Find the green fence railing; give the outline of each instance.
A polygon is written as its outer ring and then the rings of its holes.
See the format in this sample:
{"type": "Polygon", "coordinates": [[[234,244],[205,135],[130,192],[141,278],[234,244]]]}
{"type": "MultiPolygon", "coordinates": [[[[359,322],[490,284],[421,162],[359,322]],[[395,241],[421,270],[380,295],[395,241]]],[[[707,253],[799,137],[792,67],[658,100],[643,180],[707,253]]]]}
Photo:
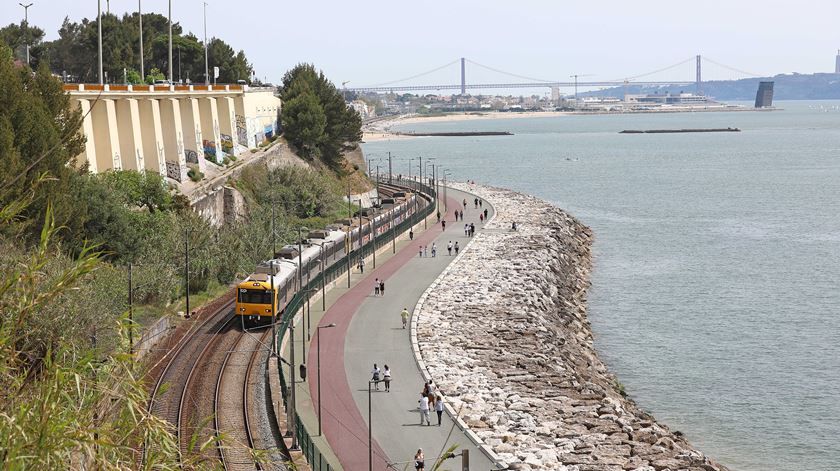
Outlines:
{"type": "MultiPolygon", "coordinates": [[[[303,308],[309,291],[321,287],[323,283],[330,283],[342,276],[348,276],[348,256],[352,267],[359,257],[366,257],[372,253],[374,244],[368,243],[345,254],[315,276],[310,278],[300,291],[293,296],[287,305],[277,330],[277,345],[281,345],[291,320],[298,311],[303,308]]],[[[433,187],[415,181],[393,178],[393,184],[418,192],[417,209],[409,216],[386,232],[376,237],[377,250],[387,244],[394,244],[393,240],[401,235],[430,215],[434,214],[436,206],[436,194],[433,187]]],[[[297,413],[295,412],[294,420],[297,440],[302,452],[313,471],[330,471],[334,470],[312,439],[310,434],[297,413]]],[[[277,362],[284,408],[288,411],[288,389],[282,363],[277,362]]],[[[380,179],[380,183],[387,183],[387,177],[380,179]]]]}

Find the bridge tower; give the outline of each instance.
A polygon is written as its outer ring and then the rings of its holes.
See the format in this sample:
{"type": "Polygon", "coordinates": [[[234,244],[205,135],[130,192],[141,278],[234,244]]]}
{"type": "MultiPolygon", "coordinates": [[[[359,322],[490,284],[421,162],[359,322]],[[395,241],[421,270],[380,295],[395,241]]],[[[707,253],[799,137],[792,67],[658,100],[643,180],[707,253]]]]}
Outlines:
{"type": "Polygon", "coordinates": [[[465,69],[465,58],[462,57],[460,60],[461,68],[461,95],[465,95],[466,93],[465,69]]]}
{"type": "Polygon", "coordinates": [[[840,49],[838,49],[838,52],[836,57],[835,68],[835,74],[840,74],[840,49]]]}
{"type": "Polygon", "coordinates": [[[696,95],[702,95],[701,74],[701,55],[697,55],[696,58],[696,95]]]}

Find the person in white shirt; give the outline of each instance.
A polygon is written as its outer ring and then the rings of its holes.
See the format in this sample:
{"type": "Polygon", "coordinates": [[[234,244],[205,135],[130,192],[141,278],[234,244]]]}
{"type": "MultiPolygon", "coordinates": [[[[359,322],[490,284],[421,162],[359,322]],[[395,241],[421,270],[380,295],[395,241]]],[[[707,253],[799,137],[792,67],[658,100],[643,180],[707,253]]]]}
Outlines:
{"type": "Polygon", "coordinates": [[[427,425],[430,425],[430,417],[429,415],[430,411],[429,400],[427,396],[421,394],[420,400],[418,401],[420,406],[419,406],[421,421],[420,425],[423,425],[424,421],[425,421],[427,425]]]}
{"type": "Polygon", "coordinates": [[[438,392],[435,397],[435,410],[437,414],[438,424],[436,425],[441,426],[442,419],[442,415],[444,410],[443,399],[440,393],[438,392]]]}
{"type": "Polygon", "coordinates": [[[389,369],[388,365],[384,365],[383,378],[383,379],[385,386],[385,392],[390,392],[391,372],[390,367],[389,369]]]}

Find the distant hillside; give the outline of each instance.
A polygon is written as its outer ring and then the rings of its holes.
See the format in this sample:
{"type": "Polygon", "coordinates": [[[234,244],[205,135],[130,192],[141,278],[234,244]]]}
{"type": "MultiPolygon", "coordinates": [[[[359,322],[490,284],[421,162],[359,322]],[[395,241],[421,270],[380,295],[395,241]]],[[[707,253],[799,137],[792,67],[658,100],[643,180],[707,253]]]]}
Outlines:
{"type": "MultiPolygon", "coordinates": [[[[753,78],[729,81],[712,81],[703,83],[703,92],[707,95],[721,101],[754,100],[759,81],[775,81],[775,87],[774,100],[783,100],[840,99],[840,75],[827,73],[807,74],[781,74],[774,77],[762,78],[753,78]]],[[[667,92],[674,93],[695,91],[693,86],[647,87],[639,87],[629,86],[626,92],[632,94],[662,94],[667,92]]],[[[624,92],[623,87],[616,87],[596,92],[587,92],[587,96],[609,96],[622,97],[624,92]]]]}

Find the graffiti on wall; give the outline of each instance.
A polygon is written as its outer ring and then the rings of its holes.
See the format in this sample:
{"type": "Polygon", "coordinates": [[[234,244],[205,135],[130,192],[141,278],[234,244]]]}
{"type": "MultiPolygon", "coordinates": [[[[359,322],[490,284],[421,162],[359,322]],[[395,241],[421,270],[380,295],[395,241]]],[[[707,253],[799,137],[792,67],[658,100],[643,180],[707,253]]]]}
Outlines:
{"type": "Polygon", "coordinates": [[[198,163],[198,156],[196,151],[191,149],[186,149],[185,152],[186,162],[191,163],[198,163]]]}
{"type": "Polygon", "coordinates": [[[203,142],[203,148],[205,157],[211,160],[216,161],[216,145],[215,141],[205,140],[203,142]]]}
{"type": "Polygon", "coordinates": [[[236,114],[235,116],[236,130],[238,143],[243,146],[248,146],[247,138],[248,134],[247,131],[246,120],[244,116],[236,114]]]}
{"type": "Polygon", "coordinates": [[[182,182],[181,175],[181,170],[179,165],[177,162],[173,162],[167,161],[166,166],[167,177],[171,178],[179,182],[182,182]]]}
{"type": "Polygon", "coordinates": [[[228,154],[233,155],[233,147],[234,145],[232,137],[229,135],[224,134],[220,134],[221,138],[222,151],[228,154]]]}

